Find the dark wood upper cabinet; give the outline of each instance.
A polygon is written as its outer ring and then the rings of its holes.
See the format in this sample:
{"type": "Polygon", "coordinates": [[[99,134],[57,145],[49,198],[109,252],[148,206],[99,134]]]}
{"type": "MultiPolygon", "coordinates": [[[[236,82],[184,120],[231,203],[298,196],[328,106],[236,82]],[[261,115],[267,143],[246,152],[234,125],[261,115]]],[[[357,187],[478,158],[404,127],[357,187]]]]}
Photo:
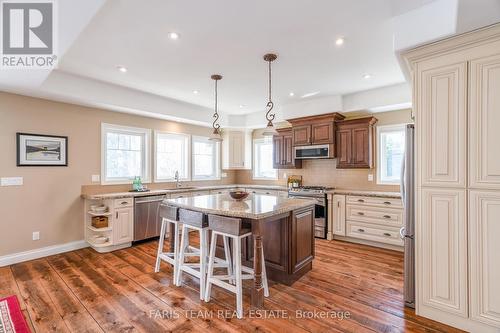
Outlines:
{"type": "Polygon", "coordinates": [[[295,126],[292,128],[293,136],[293,145],[295,146],[310,145],[311,143],[311,125],[303,125],[301,126],[295,126]]]}
{"type": "MultiPolygon", "coordinates": [[[[293,142],[293,146],[317,145],[328,144],[332,145],[333,149],[335,150],[335,143],[336,139],[335,135],[336,127],[336,122],[343,120],[344,116],[338,113],[330,113],[321,115],[289,119],[287,121],[292,124],[293,142]]],[[[335,152],[334,152],[333,156],[335,156],[335,152]]]]}
{"type": "Polygon", "coordinates": [[[273,136],[273,167],[276,169],[287,169],[302,168],[302,160],[294,160],[293,147],[293,134],[291,128],[284,129],[278,129],[278,135],[273,136]]]}
{"type": "Polygon", "coordinates": [[[324,144],[332,144],[335,142],[334,133],[334,122],[328,122],[324,123],[316,123],[311,125],[311,144],[315,145],[324,144]]]}
{"type": "Polygon", "coordinates": [[[374,141],[374,132],[373,127],[377,120],[374,116],[350,120],[345,120],[337,123],[336,141],[337,149],[337,168],[373,168],[374,141]]]}

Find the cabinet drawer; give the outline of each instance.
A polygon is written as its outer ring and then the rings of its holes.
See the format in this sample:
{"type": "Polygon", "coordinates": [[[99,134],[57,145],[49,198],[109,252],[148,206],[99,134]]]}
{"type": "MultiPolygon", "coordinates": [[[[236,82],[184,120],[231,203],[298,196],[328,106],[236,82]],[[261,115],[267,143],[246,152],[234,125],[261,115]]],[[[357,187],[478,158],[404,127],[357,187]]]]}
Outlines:
{"type": "Polygon", "coordinates": [[[268,195],[276,195],[278,194],[277,191],[273,190],[257,189],[246,188],[247,192],[255,194],[268,195]]]}
{"type": "Polygon", "coordinates": [[[402,208],[402,203],[401,199],[395,198],[374,197],[356,196],[347,196],[346,200],[347,204],[366,205],[381,207],[387,207],[402,208]]]}
{"type": "Polygon", "coordinates": [[[134,200],[133,198],[123,198],[119,199],[115,199],[114,202],[114,207],[116,208],[125,207],[129,207],[133,206],[134,200]]]}
{"type": "Polygon", "coordinates": [[[401,246],[404,246],[403,241],[400,237],[399,228],[387,227],[382,226],[378,227],[374,225],[364,223],[352,222],[347,222],[347,227],[346,236],[348,236],[383,243],[401,246]]]}
{"type": "Polygon", "coordinates": [[[399,209],[395,209],[372,207],[368,206],[352,205],[347,205],[346,218],[348,220],[353,220],[368,223],[378,224],[388,226],[399,227],[403,226],[403,211],[399,209]]]}

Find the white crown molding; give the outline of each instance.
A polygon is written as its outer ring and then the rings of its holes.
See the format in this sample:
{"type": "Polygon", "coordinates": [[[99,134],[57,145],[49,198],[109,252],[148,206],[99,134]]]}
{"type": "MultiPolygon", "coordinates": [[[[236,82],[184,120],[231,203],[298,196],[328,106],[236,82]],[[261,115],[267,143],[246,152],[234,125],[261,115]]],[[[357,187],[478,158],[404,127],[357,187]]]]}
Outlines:
{"type": "Polygon", "coordinates": [[[0,267],[8,266],[13,264],[45,257],[62,253],[76,250],[84,248],[90,246],[85,240],[81,240],[57,245],[49,246],[37,249],[15,253],[3,256],[0,256],[0,267]]]}

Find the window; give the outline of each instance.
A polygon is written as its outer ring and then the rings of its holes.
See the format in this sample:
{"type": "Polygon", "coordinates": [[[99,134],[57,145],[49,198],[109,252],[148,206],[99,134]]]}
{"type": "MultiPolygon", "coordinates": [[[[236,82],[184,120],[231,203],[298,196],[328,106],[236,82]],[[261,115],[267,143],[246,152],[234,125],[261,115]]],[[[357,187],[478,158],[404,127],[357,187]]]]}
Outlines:
{"type": "Polygon", "coordinates": [[[381,126],[377,127],[378,157],[378,171],[377,184],[400,184],[402,162],[405,148],[405,125],[392,125],[390,126],[381,126]]]}
{"type": "Polygon", "coordinates": [[[180,180],[190,180],[189,169],[189,136],[184,134],[175,134],[171,133],[155,132],[155,181],[170,181],[174,180],[176,171],[178,171],[180,180]]]}
{"type": "Polygon", "coordinates": [[[102,183],[129,183],[135,176],[139,176],[145,182],[150,182],[149,162],[150,130],[146,129],[120,126],[103,123],[101,127],[101,165],[101,179],[102,183]]]}
{"type": "Polygon", "coordinates": [[[192,136],[192,180],[220,179],[220,148],[218,142],[211,141],[204,137],[192,136]]]}
{"type": "Polygon", "coordinates": [[[254,152],[253,179],[277,179],[277,170],[273,168],[273,145],[272,140],[260,139],[254,139],[254,152]]]}

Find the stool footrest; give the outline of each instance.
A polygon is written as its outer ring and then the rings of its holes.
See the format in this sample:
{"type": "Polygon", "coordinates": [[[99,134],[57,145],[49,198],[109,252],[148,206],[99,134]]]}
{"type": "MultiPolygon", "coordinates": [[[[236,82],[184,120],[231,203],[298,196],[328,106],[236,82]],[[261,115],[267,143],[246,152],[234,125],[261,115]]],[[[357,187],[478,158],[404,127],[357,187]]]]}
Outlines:
{"type": "Polygon", "coordinates": [[[213,277],[211,278],[210,279],[210,283],[211,283],[225,289],[230,291],[234,293],[236,293],[236,286],[223,281],[214,277],[213,277]]]}

